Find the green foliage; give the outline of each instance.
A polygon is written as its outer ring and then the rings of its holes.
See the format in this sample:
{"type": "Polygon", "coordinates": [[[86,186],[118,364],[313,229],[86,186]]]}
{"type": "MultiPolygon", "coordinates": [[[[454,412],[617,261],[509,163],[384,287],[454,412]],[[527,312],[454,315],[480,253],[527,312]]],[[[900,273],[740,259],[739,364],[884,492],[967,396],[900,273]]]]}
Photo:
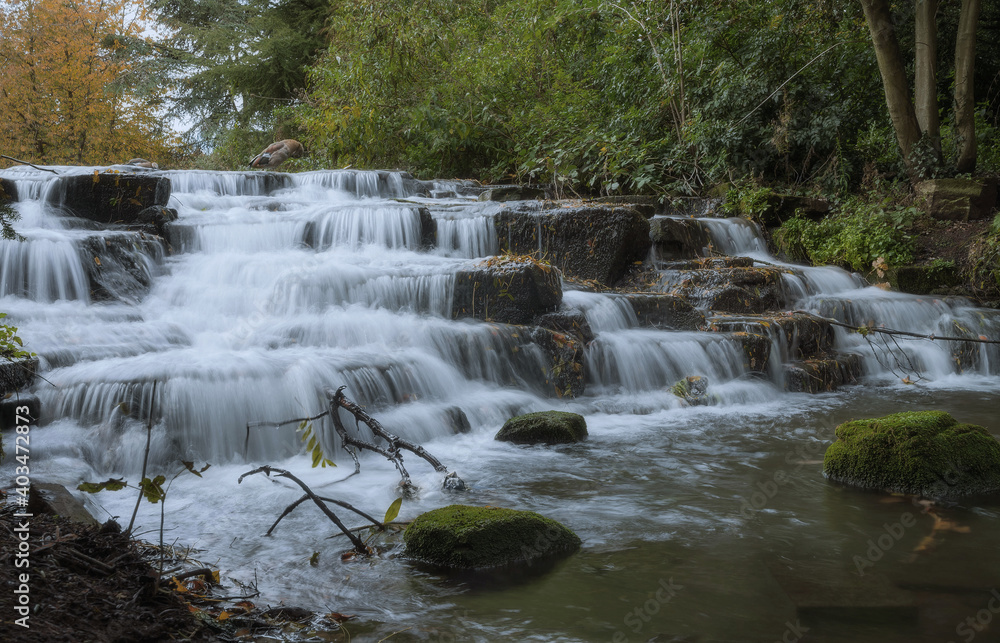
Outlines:
{"type": "Polygon", "coordinates": [[[390,506],[386,511],[385,516],[383,520],[383,524],[387,524],[395,520],[399,513],[401,506],[402,502],[402,498],[397,498],[390,506]]]}
{"type": "Polygon", "coordinates": [[[814,264],[838,264],[857,271],[870,269],[874,261],[881,257],[890,265],[901,265],[913,260],[913,242],[907,232],[920,212],[916,207],[895,205],[890,202],[865,202],[855,197],[843,203],[835,214],[818,221],[796,217],[785,222],[774,234],[779,246],[795,260],[807,260],[814,264]]]}
{"type": "Polygon", "coordinates": [[[314,432],[312,423],[305,420],[298,425],[297,432],[301,434],[300,438],[302,442],[306,444],[306,449],[310,456],[313,469],[318,467],[325,468],[328,466],[337,466],[334,462],[325,457],[322,447],[317,437],[314,432]]]}
{"type": "Polygon", "coordinates": [[[88,493],[97,493],[104,490],[113,491],[117,491],[127,487],[127,482],[122,479],[110,479],[104,482],[100,483],[82,482],[77,487],[78,490],[88,493]]]}
{"type": "MultiPolygon", "coordinates": [[[[17,334],[17,327],[7,325],[0,323],[0,356],[10,361],[32,357],[36,354],[23,350],[23,341],[17,334]]],[[[0,321],[8,316],[6,313],[0,313],[0,321]]]]}
{"type": "Polygon", "coordinates": [[[770,205],[770,199],[775,194],[771,188],[758,186],[752,182],[741,182],[728,190],[722,206],[724,211],[731,216],[741,216],[752,218],[760,216],[770,205]]]}

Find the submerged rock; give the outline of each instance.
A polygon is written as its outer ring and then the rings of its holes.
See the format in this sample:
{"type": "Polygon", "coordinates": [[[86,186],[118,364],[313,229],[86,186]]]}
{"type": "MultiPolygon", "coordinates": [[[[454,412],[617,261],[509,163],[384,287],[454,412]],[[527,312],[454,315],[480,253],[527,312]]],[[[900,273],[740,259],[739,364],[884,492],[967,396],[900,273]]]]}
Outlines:
{"type": "Polygon", "coordinates": [[[472,569],[493,568],[519,564],[530,564],[535,560],[568,555],[578,550],[581,542],[578,536],[558,522],[533,512],[494,507],[478,507],[459,505],[451,505],[424,513],[410,524],[404,534],[407,555],[418,561],[456,569],[472,569]]]}
{"type": "Polygon", "coordinates": [[[557,311],[562,299],[561,277],[559,271],[548,265],[523,256],[501,256],[486,261],[469,270],[458,272],[456,276],[452,308],[452,318],[470,317],[499,323],[529,324],[535,317],[557,311]]]}
{"type": "Polygon", "coordinates": [[[1000,443],[982,426],[958,423],[951,415],[941,411],[901,412],[880,418],[846,422],[836,428],[837,440],[827,449],[824,460],[824,472],[831,480],[865,488],[935,497],[950,497],[1000,491],[1000,443]]]}
{"type": "Polygon", "coordinates": [[[501,250],[514,253],[530,253],[539,252],[551,263],[570,276],[597,281],[605,285],[613,285],[620,281],[636,263],[644,260],[650,247],[649,222],[633,208],[609,205],[604,206],[557,208],[540,211],[520,209],[505,209],[496,215],[494,222],[501,250]]]}
{"type": "Polygon", "coordinates": [[[495,440],[510,442],[518,444],[549,444],[572,443],[581,441],[587,437],[587,431],[586,422],[583,416],[573,413],[557,411],[544,411],[517,416],[508,420],[496,435],[495,440]]]}

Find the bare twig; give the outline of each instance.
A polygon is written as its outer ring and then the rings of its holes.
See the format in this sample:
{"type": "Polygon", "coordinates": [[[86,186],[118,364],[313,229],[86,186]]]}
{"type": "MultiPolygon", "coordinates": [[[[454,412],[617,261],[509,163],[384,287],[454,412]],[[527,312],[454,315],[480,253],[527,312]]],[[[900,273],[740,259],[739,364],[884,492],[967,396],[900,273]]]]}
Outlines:
{"type": "Polygon", "coordinates": [[[312,500],[339,529],[348,536],[354,546],[355,551],[361,554],[367,554],[371,551],[362,540],[350,531],[326,505],[305,483],[288,471],[265,465],[239,476],[238,483],[242,483],[245,477],[262,472],[269,476],[273,473],[278,477],[284,477],[296,483],[305,493],[308,498],[312,500]]]}
{"type": "MultiPolygon", "coordinates": [[[[345,502],[322,496],[318,496],[320,500],[332,503],[354,512],[363,517],[381,530],[385,528],[384,524],[362,511],[345,502]]],[[[287,507],[267,531],[266,535],[270,536],[280,521],[302,503],[310,498],[307,493],[287,507]]]]}
{"type": "Polygon", "coordinates": [[[804,314],[829,323],[833,325],[846,328],[864,334],[871,332],[894,336],[903,336],[935,341],[950,341],[995,344],[1000,344],[1000,340],[989,339],[982,337],[975,338],[967,337],[940,336],[933,334],[924,334],[872,326],[854,326],[831,318],[825,317],[803,310],[791,311],[796,314],[804,314]]]}
{"type": "MultiPolygon", "coordinates": [[[[147,471],[148,459],[149,455],[153,420],[153,407],[155,400],[157,381],[154,379],[148,413],[147,437],[144,454],[143,464],[141,476],[141,480],[145,480],[147,471]]],[[[132,515],[128,526],[125,532],[131,533],[143,495],[140,481],[140,489],[132,515]]]]}

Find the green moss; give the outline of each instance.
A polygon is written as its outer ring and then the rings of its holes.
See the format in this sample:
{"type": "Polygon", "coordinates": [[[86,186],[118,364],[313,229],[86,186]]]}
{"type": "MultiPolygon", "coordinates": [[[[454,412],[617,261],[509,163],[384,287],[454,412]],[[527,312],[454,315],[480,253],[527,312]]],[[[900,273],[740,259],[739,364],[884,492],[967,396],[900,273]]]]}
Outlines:
{"type": "Polygon", "coordinates": [[[569,554],[579,549],[581,541],[573,532],[558,522],[533,512],[493,507],[476,507],[460,505],[450,505],[421,515],[409,525],[404,535],[408,557],[440,566],[464,569],[486,568],[531,562],[537,559],[569,554]]]}
{"type": "Polygon", "coordinates": [[[577,414],[558,411],[546,411],[522,415],[509,419],[495,436],[495,440],[511,442],[519,444],[554,444],[578,442],[588,437],[585,419],[577,414]]]}
{"type": "Polygon", "coordinates": [[[881,418],[851,421],[836,427],[837,439],[827,450],[824,459],[824,470],[829,479],[862,487],[937,497],[956,496],[1000,491],[1000,444],[984,427],[959,423],[947,413],[939,411],[897,413],[881,418]]]}

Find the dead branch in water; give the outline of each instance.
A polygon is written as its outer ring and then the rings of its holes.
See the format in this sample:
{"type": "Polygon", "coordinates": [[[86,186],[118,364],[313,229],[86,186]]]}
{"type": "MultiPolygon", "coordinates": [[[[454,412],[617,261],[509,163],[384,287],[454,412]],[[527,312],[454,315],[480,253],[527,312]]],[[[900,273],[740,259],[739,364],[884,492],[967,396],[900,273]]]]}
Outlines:
{"type": "MultiPolygon", "coordinates": [[[[301,480],[286,470],[275,468],[265,465],[239,476],[238,483],[242,483],[244,478],[262,472],[269,476],[273,473],[278,477],[285,477],[297,484],[305,493],[307,498],[312,500],[324,513],[351,541],[354,546],[354,550],[360,554],[367,554],[371,552],[364,542],[343,524],[333,511],[328,508],[323,500],[319,497],[301,480]]],[[[301,499],[285,510],[281,517],[283,517],[301,503],[301,499]]]]}
{"type": "Polygon", "coordinates": [[[902,336],[935,341],[950,341],[995,344],[1000,344],[1000,340],[989,339],[983,336],[977,338],[967,337],[938,336],[934,334],[923,334],[873,326],[854,326],[831,318],[825,317],[803,310],[795,310],[792,314],[803,314],[829,323],[833,325],[849,329],[865,336],[870,333],[878,333],[893,336],[902,336]]]}
{"type": "MultiPolygon", "coordinates": [[[[381,530],[385,530],[385,524],[377,520],[366,513],[357,509],[348,503],[327,497],[319,496],[318,498],[323,501],[332,503],[345,508],[361,516],[370,521],[373,525],[381,530]]],[[[286,516],[302,503],[311,498],[307,493],[287,507],[267,531],[266,535],[270,536],[273,531],[284,517],[286,516]]],[[[349,531],[356,531],[360,529],[369,528],[367,527],[353,528],[349,531]]]]}

